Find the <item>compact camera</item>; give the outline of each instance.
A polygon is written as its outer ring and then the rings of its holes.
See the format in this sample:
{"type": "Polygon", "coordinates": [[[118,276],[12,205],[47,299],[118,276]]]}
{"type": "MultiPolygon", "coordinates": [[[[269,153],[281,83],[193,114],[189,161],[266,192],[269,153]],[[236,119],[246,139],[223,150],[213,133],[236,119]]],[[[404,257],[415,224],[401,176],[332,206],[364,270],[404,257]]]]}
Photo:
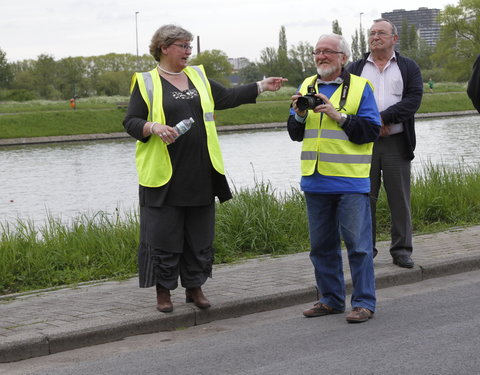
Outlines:
{"type": "Polygon", "coordinates": [[[314,85],[309,85],[307,89],[308,93],[298,98],[296,103],[297,107],[300,111],[303,111],[309,109],[313,109],[317,106],[325,103],[322,99],[315,96],[316,92],[314,85]]]}

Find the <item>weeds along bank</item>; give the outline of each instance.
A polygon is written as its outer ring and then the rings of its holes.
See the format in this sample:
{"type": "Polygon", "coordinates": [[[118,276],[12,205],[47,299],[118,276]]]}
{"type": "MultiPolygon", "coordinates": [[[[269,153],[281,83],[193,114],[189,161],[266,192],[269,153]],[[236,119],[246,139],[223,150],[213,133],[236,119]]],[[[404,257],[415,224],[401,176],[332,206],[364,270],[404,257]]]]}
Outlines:
{"type": "MultiPolygon", "coordinates": [[[[136,212],[112,213],[100,212],[91,217],[81,216],[67,224],[50,216],[42,227],[36,227],[30,222],[19,221],[14,225],[0,224],[0,294],[8,294],[94,280],[131,277],[136,273],[136,263],[138,239],[138,218],[136,212]]],[[[284,194],[278,194],[269,183],[257,183],[256,187],[235,191],[233,200],[217,206],[216,249],[216,263],[232,262],[243,258],[267,254],[276,255],[309,251],[307,221],[303,193],[294,189],[284,194]]],[[[412,213],[415,234],[444,230],[450,227],[480,224],[480,167],[447,167],[440,165],[427,165],[422,175],[412,182],[412,213]]],[[[389,214],[384,194],[381,194],[377,208],[378,234],[386,240],[389,235],[389,214]]]]}

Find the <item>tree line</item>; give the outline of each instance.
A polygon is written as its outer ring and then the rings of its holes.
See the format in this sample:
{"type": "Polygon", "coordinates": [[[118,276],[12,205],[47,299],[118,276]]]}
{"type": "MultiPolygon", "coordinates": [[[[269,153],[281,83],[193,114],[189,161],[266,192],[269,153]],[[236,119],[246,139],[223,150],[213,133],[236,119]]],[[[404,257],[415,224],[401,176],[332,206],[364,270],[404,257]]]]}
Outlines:
{"type": "MultiPolygon", "coordinates": [[[[47,54],[42,54],[35,60],[25,60],[11,63],[7,62],[6,53],[0,48],[0,100],[63,99],[74,97],[128,95],[131,77],[135,71],[148,71],[156,64],[150,55],[137,56],[130,54],[110,54],[87,57],[69,57],[58,60],[47,54]]],[[[440,12],[439,21],[441,28],[440,37],[435,47],[430,46],[418,36],[414,25],[409,25],[406,21],[401,25],[397,25],[401,35],[399,48],[402,54],[415,60],[422,70],[423,76],[438,81],[464,82],[468,80],[472,64],[480,50],[480,0],[460,0],[458,5],[448,5],[440,12]]],[[[267,47],[262,50],[258,62],[252,62],[235,73],[226,54],[220,50],[205,51],[192,58],[191,64],[203,64],[209,77],[228,86],[233,73],[238,75],[239,83],[246,83],[261,79],[265,76],[285,76],[293,86],[298,86],[306,76],[315,74],[316,70],[312,54],[313,46],[308,42],[300,42],[296,45],[288,46],[285,26],[281,26],[277,47],[267,47]]],[[[353,61],[359,58],[367,51],[366,33],[362,27],[356,29],[351,41],[352,57],[353,61]]],[[[337,19],[332,24],[332,33],[343,34],[337,19]]]]}

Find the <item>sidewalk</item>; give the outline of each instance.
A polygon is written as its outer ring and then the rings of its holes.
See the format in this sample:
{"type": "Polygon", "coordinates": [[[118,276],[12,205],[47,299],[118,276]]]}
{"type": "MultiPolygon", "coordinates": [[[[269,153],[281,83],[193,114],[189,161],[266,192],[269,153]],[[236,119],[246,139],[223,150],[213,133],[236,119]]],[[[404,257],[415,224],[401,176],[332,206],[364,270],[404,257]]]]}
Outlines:
{"type": "MultiPolygon", "coordinates": [[[[185,303],[183,287],[178,288],[173,294],[174,312],[167,314],[158,312],[155,307],[156,301],[154,288],[140,289],[136,278],[117,282],[103,282],[53,291],[38,291],[34,293],[0,298],[0,362],[9,362],[112,341],[131,336],[203,324],[212,321],[300,304],[314,302],[317,297],[312,266],[306,252],[292,255],[276,257],[263,257],[232,265],[214,266],[213,279],[208,280],[204,287],[205,292],[212,304],[211,308],[203,311],[190,304],[185,303]]],[[[414,237],[414,252],[415,268],[403,269],[393,265],[388,250],[388,242],[378,243],[379,253],[375,260],[377,288],[417,282],[425,279],[474,270],[480,268],[480,227],[458,228],[439,233],[414,237]]],[[[345,274],[349,291],[351,286],[347,262],[344,255],[345,274]]]]}

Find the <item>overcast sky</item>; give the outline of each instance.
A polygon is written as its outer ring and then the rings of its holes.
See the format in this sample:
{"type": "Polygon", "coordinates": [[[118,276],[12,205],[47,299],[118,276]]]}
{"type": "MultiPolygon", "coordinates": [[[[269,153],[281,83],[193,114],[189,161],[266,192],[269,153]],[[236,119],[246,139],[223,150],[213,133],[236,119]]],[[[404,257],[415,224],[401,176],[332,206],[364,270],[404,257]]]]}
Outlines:
{"type": "Polygon", "coordinates": [[[145,0],[0,0],[0,47],[6,54],[7,60],[11,62],[26,59],[35,59],[41,54],[48,54],[57,60],[65,57],[102,55],[109,53],[137,53],[136,34],[138,30],[138,54],[148,54],[148,45],[155,30],[163,24],[174,23],[184,27],[195,35],[194,50],[196,54],[196,36],[200,37],[201,50],[221,49],[230,57],[246,57],[253,61],[259,61],[260,51],[266,47],[278,48],[278,37],[281,26],[285,26],[288,46],[296,45],[303,40],[313,45],[321,34],[331,32],[332,20],[338,20],[344,34],[351,43],[351,36],[361,22],[366,29],[374,19],[380,17],[382,12],[388,12],[395,9],[416,10],[419,6],[442,9],[449,4],[458,4],[458,1],[431,0],[348,0],[340,1],[322,0],[187,0],[181,1],[145,0]]]}

